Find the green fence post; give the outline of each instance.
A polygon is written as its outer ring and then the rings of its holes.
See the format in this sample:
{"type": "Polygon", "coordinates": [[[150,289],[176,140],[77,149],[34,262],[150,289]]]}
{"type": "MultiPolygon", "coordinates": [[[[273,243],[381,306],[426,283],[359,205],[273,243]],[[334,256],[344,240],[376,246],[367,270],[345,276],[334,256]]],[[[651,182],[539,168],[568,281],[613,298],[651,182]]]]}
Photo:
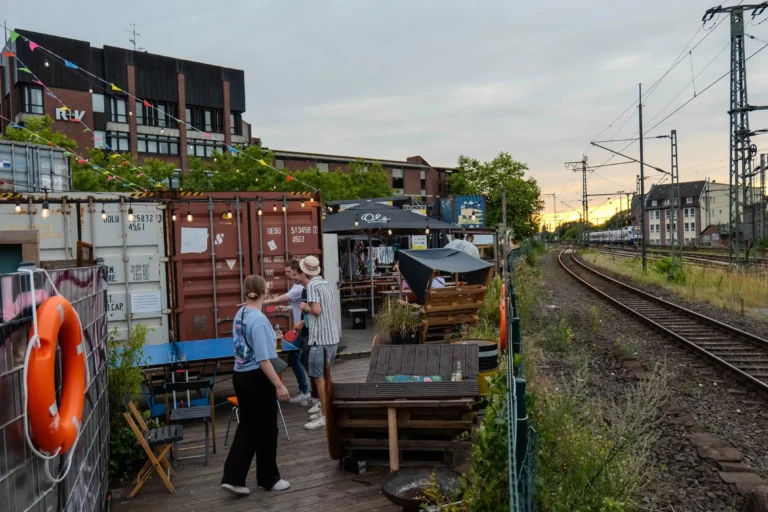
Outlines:
{"type": "Polygon", "coordinates": [[[519,317],[515,316],[512,322],[512,354],[514,355],[522,353],[522,338],[521,325],[519,317]]]}
{"type": "MultiPolygon", "coordinates": [[[[528,421],[526,403],[526,383],[525,378],[515,378],[516,410],[516,415],[517,421],[515,426],[516,432],[516,443],[515,450],[518,480],[516,487],[519,496],[523,496],[526,489],[525,483],[525,479],[527,475],[526,466],[526,461],[528,454],[528,438],[529,434],[528,427],[528,421]]],[[[522,498],[518,503],[526,501],[522,498]]]]}

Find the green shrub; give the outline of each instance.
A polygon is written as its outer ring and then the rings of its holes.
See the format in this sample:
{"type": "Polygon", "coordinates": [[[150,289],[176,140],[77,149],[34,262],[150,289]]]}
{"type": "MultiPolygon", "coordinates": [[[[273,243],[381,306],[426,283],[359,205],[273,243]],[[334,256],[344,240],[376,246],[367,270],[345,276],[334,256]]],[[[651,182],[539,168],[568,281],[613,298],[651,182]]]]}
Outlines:
{"type": "Polygon", "coordinates": [[[667,276],[668,281],[680,285],[685,284],[686,280],[686,274],[679,259],[679,258],[664,257],[657,260],[653,263],[653,269],[656,273],[667,276]]]}
{"type": "Polygon", "coordinates": [[[544,328],[541,334],[541,344],[543,349],[552,352],[564,352],[570,347],[575,337],[574,333],[566,316],[559,316],[559,320],[548,323],[544,328]]]}
{"type": "Polygon", "coordinates": [[[127,341],[121,342],[116,340],[116,329],[109,334],[107,344],[108,372],[108,397],[110,413],[110,446],[109,469],[110,476],[113,481],[123,482],[131,478],[136,465],[145,458],[144,451],[137,449],[137,439],[122,415],[123,399],[126,395],[133,397],[140,393],[143,374],[141,367],[146,361],[143,350],[148,329],[144,324],[135,324],[127,341]]]}
{"type": "Polygon", "coordinates": [[[500,323],[501,313],[500,309],[501,303],[501,298],[502,280],[500,276],[495,276],[490,282],[484,300],[483,305],[478,314],[481,321],[486,321],[491,324],[498,326],[500,323]]]}
{"type": "Polygon", "coordinates": [[[383,303],[375,317],[375,324],[378,331],[387,334],[391,342],[401,341],[408,338],[417,331],[420,324],[420,319],[417,310],[404,302],[396,299],[390,299],[383,303]]]}
{"type": "Polygon", "coordinates": [[[591,324],[592,333],[596,340],[599,331],[600,325],[600,313],[599,309],[596,305],[589,308],[589,312],[591,324]]]}

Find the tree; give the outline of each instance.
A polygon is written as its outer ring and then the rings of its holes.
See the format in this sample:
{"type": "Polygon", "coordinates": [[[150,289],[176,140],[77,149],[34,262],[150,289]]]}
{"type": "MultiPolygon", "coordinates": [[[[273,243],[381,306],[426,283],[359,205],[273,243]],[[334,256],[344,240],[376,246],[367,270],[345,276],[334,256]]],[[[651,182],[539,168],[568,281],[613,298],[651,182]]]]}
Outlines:
{"type": "Polygon", "coordinates": [[[47,144],[51,142],[55,145],[70,151],[76,150],[77,144],[74,140],[59,132],[53,132],[51,128],[54,121],[50,116],[46,115],[40,118],[33,118],[25,121],[25,128],[14,128],[12,124],[7,127],[6,132],[1,138],[6,140],[29,143],[42,144],[47,144]]]}
{"type": "Polygon", "coordinates": [[[516,238],[525,238],[535,235],[539,230],[540,214],[544,207],[544,202],[540,197],[540,189],[535,179],[525,177],[525,171],[529,169],[526,164],[514,160],[509,153],[502,152],[490,162],[483,162],[464,155],[460,156],[458,162],[458,170],[447,179],[452,195],[483,195],[486,199],[486,216],[488,226],[499,226],[502,222],[502,185],[506,187],[507,207],[507,223],[516,238]]]}

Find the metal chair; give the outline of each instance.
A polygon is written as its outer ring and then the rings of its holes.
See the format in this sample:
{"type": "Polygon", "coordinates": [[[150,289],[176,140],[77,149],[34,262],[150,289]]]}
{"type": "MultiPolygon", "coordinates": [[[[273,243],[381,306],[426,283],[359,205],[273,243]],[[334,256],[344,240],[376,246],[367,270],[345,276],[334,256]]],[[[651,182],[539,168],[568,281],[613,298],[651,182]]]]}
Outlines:
{"type": "MultiPolygon", "coordinates": [[[[186,382],[170,382],[164,384],[166,419],[167,424],[180,421],[193,420],[203,420],[205,424],[205,454],[183,457],[175,457],[173,461],[204,457],[207,466],[209,455],[209,422],[211,422],[213,453],[216,453],[215,416],[214,412],[213,383],[212,379],[186,382]],[[188,407],[179,407],[186,397],[187,403],[200,403],[200,400],[192,400],[191,393],[197,394],[199,398],[206,398],[210,405],[200,405],[188,407]],[[169,407],[169,394],[173,400],[173,408],[169,407]]],[[[178,455],[178,451],[174,445],[174,452],[178,455]]]]}
{"type": "MultiPolygon", "coordinates": [[[[233,405],[229,418],[226,432],[225,437],[225,441],[224,446],[227,446],[228,441],[228,437],[230,430],[232,418],[234,417],[239,425],[239,407],[238,400],[236,396],[232,396],[227,398],[228,402],[233,405]]],[[[290,441],[290,437],[288,432],[286,423],[284,418],[279,400],[277,400],[278,410],[284,429],[288,441],[290,441]]]]}

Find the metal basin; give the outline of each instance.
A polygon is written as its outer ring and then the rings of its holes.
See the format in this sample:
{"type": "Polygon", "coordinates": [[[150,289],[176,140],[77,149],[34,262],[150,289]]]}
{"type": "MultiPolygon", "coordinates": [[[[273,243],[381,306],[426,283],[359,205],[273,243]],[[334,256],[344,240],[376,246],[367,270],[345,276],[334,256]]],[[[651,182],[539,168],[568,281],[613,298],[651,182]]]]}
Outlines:
{"type": "Polygon", "coordinates": [[[389,473],[382,483],[382,493],[394,504],[400,506],[406,511],[418,511],[422,501],[419,497],[424,496],[424,488],[428,486],[432,473],[436,474],[437,481],[443,494],[450,496],[460,489],[459,473],[447,468],[435,468],[425,467],[423,468],[408,468],[389,473]]]}

